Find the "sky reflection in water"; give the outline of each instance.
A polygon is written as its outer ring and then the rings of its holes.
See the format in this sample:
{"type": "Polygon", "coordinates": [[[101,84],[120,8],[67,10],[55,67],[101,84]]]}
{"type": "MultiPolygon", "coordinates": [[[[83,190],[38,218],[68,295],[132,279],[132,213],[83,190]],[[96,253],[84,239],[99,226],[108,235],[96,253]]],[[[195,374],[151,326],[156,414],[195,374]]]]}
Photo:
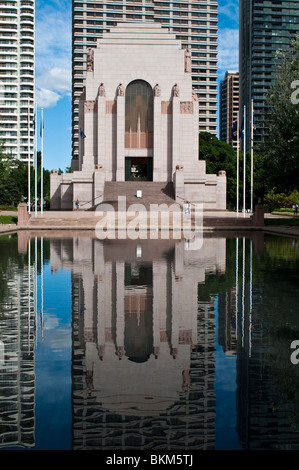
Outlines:
{"type": "Polygon", "coordinates": [[[298,303],[298,246],[295,240],[254,233],[246,238],[230,235],[226,238],[207,234],[200,251],[188,250],[184,242],[165,241],[103,242],[89,236],[49,237],[31,237],[29,250],[28,234],[21,232],[11,237],[0,237],[0,385],[1,400],[0,421],[0,444],[2,448],[53,449],[135,449],[162,450],[298,448],[299,397],[297,393],[298,370],[290,360],[290,343],[299,338],[298,303]]]}

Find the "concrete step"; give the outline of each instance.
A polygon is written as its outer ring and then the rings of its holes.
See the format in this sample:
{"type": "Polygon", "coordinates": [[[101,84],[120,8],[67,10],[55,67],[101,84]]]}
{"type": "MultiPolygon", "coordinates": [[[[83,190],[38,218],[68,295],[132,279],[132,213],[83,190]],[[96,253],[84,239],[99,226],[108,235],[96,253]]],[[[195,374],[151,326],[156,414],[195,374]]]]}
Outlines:
{"type": "MultiPolygon", "coordinates": [[[[42,217],[31,217],[28,224],[29,228],[60,228],[58,227],[71,229],[74,228],[94,228],[99,220],[95,213],[91,217],[77,218],[72,217],[70,212],[70,217],[55,218],[47,216],[42,217]]],[[[218,216],[212,217],[206,217],[203,213],[203,227],[225,227],[229,228],[252,227],[253,223],[251,218],[233,217],[218,216]]],[[[131,214],[127,213],[126,220],[128,221],[133,219],[136,215],[134,211],[131,214]]],[[[148,223],[150,223],[149,212],[148,214],[148,223]]]]}
{"type": "Polygon", "coordinates": [[[208,227],[219,227],[223,226],[228,227],[248,227],[252,226],[252,219],[248,218],[236,217],[207,217],[203,216],[203,226],[208,227]]]}
{"type": "Polygon", "coordinates": [[[126,197],[127,208],[130,204],[138,203],[142,204],[148,208],[150,204],[165,204],[170,205],[175,203],[174,187],[172,182],[162,182],[134,181],[128,182],[106,182],[104,192],[104,203],[108,203],[114,206],[117,204],[119,196],[126,197]],[[137,197],[137,191],[142,191],[142,197],[137,197]]]}

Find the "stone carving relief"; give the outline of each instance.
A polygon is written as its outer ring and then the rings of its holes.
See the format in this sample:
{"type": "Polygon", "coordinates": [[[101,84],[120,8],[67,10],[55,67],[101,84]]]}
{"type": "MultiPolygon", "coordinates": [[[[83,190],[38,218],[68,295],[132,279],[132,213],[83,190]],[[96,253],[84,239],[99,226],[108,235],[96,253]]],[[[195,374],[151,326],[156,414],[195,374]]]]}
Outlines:
{"type": "Polygon", "coordinates": [[[103,83],[101,83],[99,87],[99,96],[101,96],[105,97],[106,95],[105,87],[103,83]]]}
{"type": "Polygon", "coordinates": [[[88,48],[87,59],[87,71],[94,71],[94,52],[93,48],[88,48]]]}
{"type": "Polygon", "coordinates": [[[124,96],[124,88],[122,84],[121,83],[118,85],[117,92],[117,96],[124,96]]]}
{"type": "Polygon", "coordinates": [[[181,102],[180,105],[180,113],[183,114],[193,114],[193,102],[191,101],[189,102],[181,102]]]}
{"type": "Polygon", "coordinates": [[[193,101],[198,101],[198,96],[194,88],[192,88],[192,97],[193,101]]]}
{"type": "Polygon", "coordinates": [[[191,73],[191,53],[189,49],[186,49],[185,52],[185,72],[191,73]]]}
{"type": "Polygon", "coordinates": [[[180,93],[179,87],[177,83],[176,83],[173,88],[173,96],[175,97],[179,97],[180,93]]]}
{"type": "Polygon", "coordinates": [[[156,97],[160,97],[161,95],[161,89],[158,83],[157,83],[154,88],[154,96],[156,97]]]}
{"type": "Polygon", "coordinates": [[[90,100],[86,100],[88,101],[85,101],[84,106],[84,112],[87,113],[93,113],[95,109],[95,101],[90,100]]]}

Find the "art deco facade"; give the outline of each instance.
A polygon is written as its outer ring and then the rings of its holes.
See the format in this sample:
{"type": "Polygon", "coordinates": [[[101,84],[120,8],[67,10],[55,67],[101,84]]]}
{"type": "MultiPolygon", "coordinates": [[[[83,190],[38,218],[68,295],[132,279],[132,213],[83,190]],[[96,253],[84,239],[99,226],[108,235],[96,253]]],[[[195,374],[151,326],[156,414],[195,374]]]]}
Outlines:
{"type": "Polygon", "coordinates": [[[78,114],[79,100],[83,87],[83,83],[85,76],[87,53],[89,47],[95,47],[98,39],[113,26],[122,22],[158,22],[181,40],[183,47],[192,51],[192,71],[193,85],[199,97],[199,131],[206,131],[216,134],[217,86],[217,0],[188,1],[184,0],[179,2],[167,0],[163,1],[150,0],[88,1],[84,2],[73,0],[73,81],[72,85],[73,101],[72,121],[73,125],[73,158],[78,158],[79,150],[79,135],[78,114]]]}
{"type": "MultiPolygon", "coordinates": [[[[143,177],[149,183],[161,183],[165,191],[167,185],[173,187],[173,199],[179,204],[186,202],[203,204],[204,209],[226,210],[226,176],[224,170],[217,175],[206,174],[205,160],[198,160],[198,118],[200,104],[192,82],[192,52],[183,48],[180,40],[158,23],[141,22],[137,23],[123,23],[113,28],[97,41],[97,46],[89,49],[83,90],[79,100],[79,121],[80,137],[79,158],[72,161],[72,174],[59,175],[53,170],[51,176],[51,209],[74,210],[74,202],[78,199],[81,204],[80,209],[91,209],[108,200],[106,183],[115,183],[115,194],[126,195],[119,183],[128,182],[141,184],[143,177]],[[142,176],[133,172],[137,167],[143,170],[142,176]]],[[[152,199],[156,202],[157,190],[152,199]]]]}
{"type": "Polygon", "coordinates": [[[233,71],[227,71],[224,78],[220,83],[220,110],[219,114],[220,128],[220,140],[232,145],[236,150],[237,142],[232,140],[231,132],[234,123],[237,118],[238,114],[239,106],[239,72],[233,71]]]}
{"type": "Polygon", "coordinates": [[[269,113],[267,96],[270,86],[274,84],[276,65],[274,58],[276,51],[286,51],[290,46],[290,41],[298,34],[299,22],[299,1],[273,0],[266,1],[260,0],[255,1],[247,0],[240,0],[240,56],[239,60],[240,82],[240,111],[246,106],[247,150],[250,150],[250,120],[251,101],[253,98],[256,125],[257,129],[255,140],[262,142],[267,131],[267,114],[269,113]]]}
{"type": "Polygon", "coordinates": [[[4,152],[23,161],[28,161],[28,155],[33,159],[34,145],[34,131],[33,126],[34,104],[34,50],[35,0],[7,0],[0,3],[0,138],[4,145],[4,152]]]}

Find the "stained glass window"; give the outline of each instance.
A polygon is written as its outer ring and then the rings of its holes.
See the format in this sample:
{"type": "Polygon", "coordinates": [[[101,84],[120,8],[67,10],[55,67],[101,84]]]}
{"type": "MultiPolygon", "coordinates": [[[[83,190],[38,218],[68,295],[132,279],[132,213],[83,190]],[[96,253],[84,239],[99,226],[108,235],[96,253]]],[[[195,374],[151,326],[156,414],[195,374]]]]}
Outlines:
{"type": "Polygon", "coordinates": [[[142,80],[136,80],[131,82],[126,89],[125,98],[125,144],[126,148],[152,148],[153,118],[153,91],[151,86],[146,82],[142,80]]]}

